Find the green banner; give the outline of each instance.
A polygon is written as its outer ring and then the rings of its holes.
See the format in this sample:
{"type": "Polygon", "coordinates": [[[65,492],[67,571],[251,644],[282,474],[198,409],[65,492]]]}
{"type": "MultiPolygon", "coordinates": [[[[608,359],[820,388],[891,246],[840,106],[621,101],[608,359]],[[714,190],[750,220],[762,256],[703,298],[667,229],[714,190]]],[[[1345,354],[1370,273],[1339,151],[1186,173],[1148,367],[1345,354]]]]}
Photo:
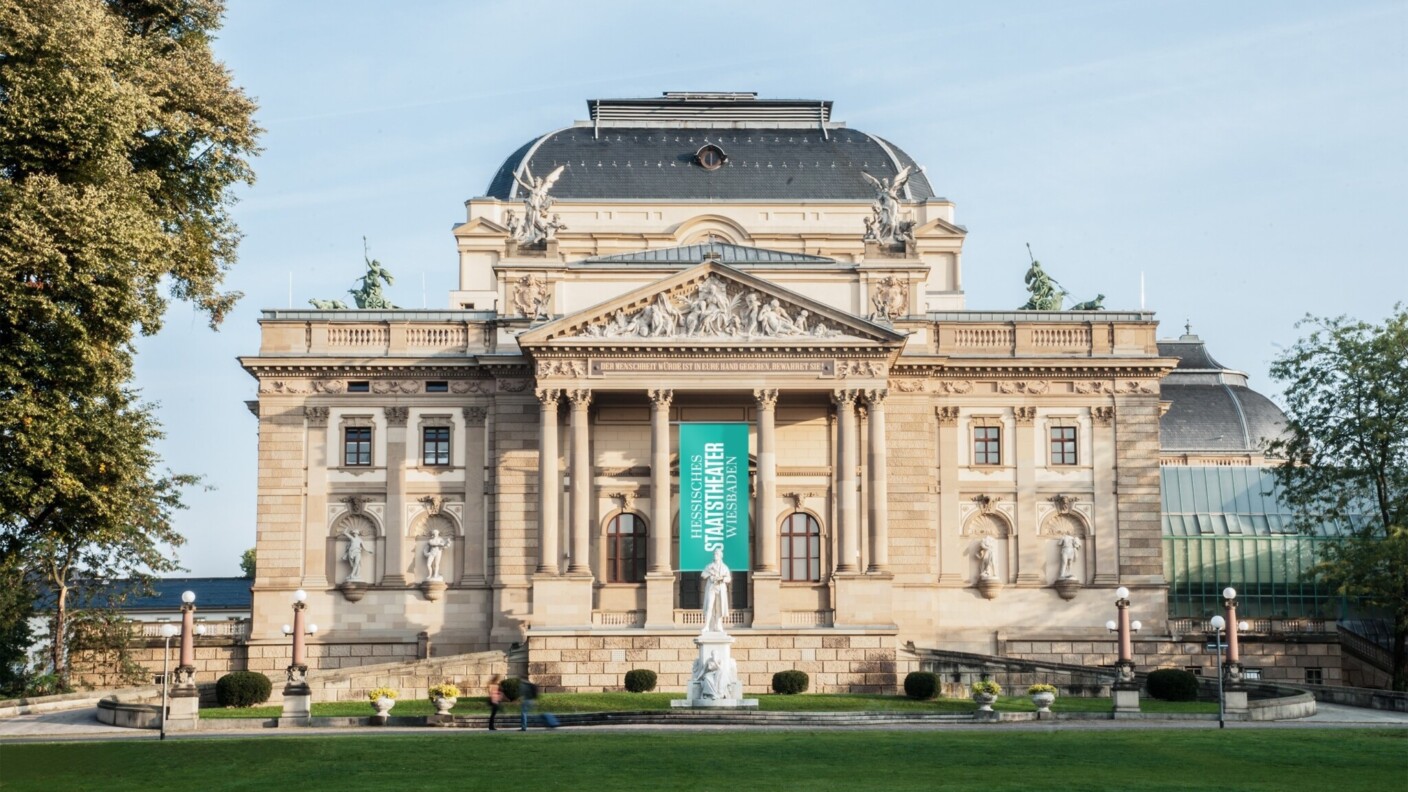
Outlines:
{"type": "Polygon", "coordinates": [[[701,571],[712,561],[715,548],[724,550],[724,563],[733,571],[749,570],[748,491],[749,424],[743,423],[681,423],[679,427],[680,493],[680,571],[701,571]]]}

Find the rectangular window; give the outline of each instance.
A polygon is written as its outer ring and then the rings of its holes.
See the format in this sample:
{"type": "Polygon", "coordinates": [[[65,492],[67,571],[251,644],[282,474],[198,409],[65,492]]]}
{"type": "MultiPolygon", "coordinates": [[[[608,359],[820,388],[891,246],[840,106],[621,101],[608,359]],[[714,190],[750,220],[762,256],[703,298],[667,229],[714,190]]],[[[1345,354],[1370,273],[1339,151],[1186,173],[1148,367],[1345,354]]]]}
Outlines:
{"type": "Polygon", "coordinates": [[[425,387],[427,393],[447,393],[449,389],[447,381],[427,381],[425,387]]]}
{"type": "Polygon", "coordinates": [[[974,448],[973,465],[1001,465],[1001,428],[997,426],[978,426],[973,428],[974,448]]]}
{"type": "Polygon", "coordinates": [[[1077,428],[1073,426],[1055,426],[1050,428],[1050,465],[1077,465],[1077,428]]]}
{"type": "Polygon", "coordinates": [[[372,451],[371,447],[372,427],[345,427],[344,432],[344,466],[370,466],[372,462],[372,451]]]}
{"type": "Polygon", "coordinates": [[[347,393],[368,393],[370,390],[368,381],[349,381],[347,387],[347,393]]]}
{"type": "Polygon", "coordinates": [[[428,466],[450,466],[450,427],[425,427],[423,431],[423,465],[428,466]]]}
{"type": "Polygon", "coordinates": [[[1306,684],[1319,685],[1323,684],[1323,672],[1322,668],[1314,667],[1309,667],[1305,669],[1305,680],[1306,684]]]}

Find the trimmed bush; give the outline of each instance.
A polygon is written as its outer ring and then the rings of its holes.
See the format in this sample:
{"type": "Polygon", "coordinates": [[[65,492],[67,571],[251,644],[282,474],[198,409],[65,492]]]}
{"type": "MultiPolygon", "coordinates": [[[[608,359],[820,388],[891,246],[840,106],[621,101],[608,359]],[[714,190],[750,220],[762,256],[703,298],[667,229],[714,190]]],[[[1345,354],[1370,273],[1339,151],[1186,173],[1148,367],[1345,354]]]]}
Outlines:
{"type": "Polygon", "coordinates": [[[775,673],[772,680],[772,689],[774,693],[792,695],[806,692],[809,686],[809,675],[805,672],[797,670],[788,670],[775,673]]]}
{"type": "Polygon", "coordinates": [[[1199,686],[1197,676],[1190,672],[1180,669],[1160,669],[1148,673],[1146,685],[1149,693],[1154,698],[1167,701],[1193,701],[1197,699],[1199,686]]]}
{"type": "Polygon", "coordinates": [[[515,701],[519,699],[520,693],[520,680],[515,677],[508,677],[500,680],[500,691],[505,701],[515,701]]]}
{"type": "Polygon", "coordinates": [[[272,681],[262,673],[247,671],[234,671],[223,676],[216,682],[216,695],[218,703],[225,707],[247,707],[267,702],[272,692],[272,681]]]}
{"type": "Polygon", "coordinates": [[[934,698],[939,692],[939,680],[938,675],[932,672],[917,671],[907,674],[904,681],[904,691],[909,698],[919,700],[926,700],[934,698]]]}
{"type": "Polygon", "coordinates": [[[635,693],[649,692],[655,689],[657,681],[657,675],[654,671],[646,669],[634,669],[625,673],[624,682],[627,691],[635,693]]]}

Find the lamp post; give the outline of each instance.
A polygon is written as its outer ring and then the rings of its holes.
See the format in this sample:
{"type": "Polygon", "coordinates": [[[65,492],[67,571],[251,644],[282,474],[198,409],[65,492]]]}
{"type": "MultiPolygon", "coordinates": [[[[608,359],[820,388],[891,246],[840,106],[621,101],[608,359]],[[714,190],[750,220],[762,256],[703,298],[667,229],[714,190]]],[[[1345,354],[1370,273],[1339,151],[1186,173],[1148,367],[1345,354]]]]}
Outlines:
{"type": "Polygon", "coordinates": [[[1239,631],[1247,629],[1246,623],[1237,621],[1237,591],[1229,586],[1222,591],[1226,618],[1219,616],[1212,620],[1215,631],[1225,628],[1228,634],[1225,646],[1219,638],[1217,645],[1219,656],[1219,726],[1225,728],[1225,712],[1247,713],[1247,694],[1244,684],[1244,670],[1240,660],[1239,631]],[[1226,651],[1225,663],[1222,655],[1226,651]]]}
{"type": "Polygon", "coordinates": [[[199,691],[195,682],[195,659],[194,644],[195,636],[204,633],[204,626],[195,626],[194,619],[196,594],[189,590],[182,593],[181,602],[182,621],[180,631],[179,655],[178,664],[174,671],[175,682],[166,686],[169,690],[169,701],[164,705],[163,736],[168,717],[172,730],[194,729],[198,726],[199,710],[199,691]]]}
{"type": "Polygon", "coordinates": [[[1219,728],[1225,728],[1225,707],[1222,656],[1222,631],[1226,626],[1226,620],[1219,615],[1211,618],[1209,623],[1215,633],[1215,646],[1217,658],[1218,694],[1219,711],[1218,716],[1219,728]]]}
{"type": "Polygon", "coordinates": [[[1117,620],[1107,621],[1106,628],[1111,632],[1118,633],[1118,659],[1115,665],[1117,679],[1112,687],[1112,694],[1115,714],[1139,712],[1139,697],[1138,684],[1135,679],[1132,643],[1132,633],[1139,631],[1142,626],[1138,621],[1131,622],[1129,612],[1129,590],[1121,585],[1116,591],[1117,620]]]}
{"type": "Polygon", "coordinates": [[[311,715],[311,691],[306,681],[307,673],[305,636],[317,634],[317,624],[308,624],[305,628],[306,592],[300,589],[293,594],[293,625],[285,624],[282,629],[283,633],[292,637],[292,649],[291,662],[287,669],[287,681],[284,690],[284,699],[281,723],[287,720],[290,724],[306,725],[311,715]]]}
{"type": "Polygon", "coordinates": [[[164,740],[166,735],[169,695],[169,676],[170,672],[169,661],[170,640],[177,634],[175,626],[169,623],[164,623],[159,630],[164,641],[164,659],[162,681],[163,685],[162,694],[162,706],[160,716],[160,726],[159,739],[164,740]]]}

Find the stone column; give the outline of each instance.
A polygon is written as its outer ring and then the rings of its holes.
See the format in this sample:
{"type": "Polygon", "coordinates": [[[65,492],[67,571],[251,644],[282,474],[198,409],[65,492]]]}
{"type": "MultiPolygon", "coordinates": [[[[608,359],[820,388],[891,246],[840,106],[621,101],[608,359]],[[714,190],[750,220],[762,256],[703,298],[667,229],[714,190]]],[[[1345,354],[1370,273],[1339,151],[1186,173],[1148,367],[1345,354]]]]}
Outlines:
{"type": "Polygon", "coordinates": [[[195,635],[194,614],[196,607],[194,602],[182,602],[182,622],[178,665],[175,671],[167,711],[164,717],[165,727],[168,731],[196,729],[199,718],[199,691],[195,682],[195,660],[194,641],[195,635]]]}
{"type": "Polygon", "coordinates": [[[868,473],[870,546],[868,573],[880,573],[888,571],[888,477],[884,401],[888,393],[886,389],[873,389],[866,392],[866,398],[869,409],[868,473]]]}
{"type": "Polygon", "coordinates": [[[488,510],[485,496],[489,470],[487,406],[471,406],[462,408],[465,425],[463,448],[465,481],[462,538],[458,543],[462,560],[459,577],[461,584],[480,585],[485,583],[487,562],[486,547],[488,510]]]}
{"type": "Polygon", "coordinates": [[[570,400],[571,466],[570,520],[569,525],[571,540],[571,558],[567,574],[575,576],[591,576],[590,560],[591,508],[593,472],[590,451],[589,426],[589,409],[592,393],[589,389],[570,390],[568,396],[570,400]]]}
{"type": "Polygon", "coordinates": [[[410,581],[404,570],[406,565],[404,555],[406,542],[405,507],[407,498],[406,487],[406,471],[408,452],[407,426],[410,408],[401,406],[389,406],[384,408],[387,425],[386,450],[386,470],[385,549],[386,555],[383,585],[406,586],[410,581]]]}
{"type": "MultiPolygon", "coordinates": [[[[961,526],[961,505],[959,499],[958,452],[960,443],[965,441],[958,434],[959,407],[954,406],[935,407],[938,430],[938,447],[939,519],[936,529],[936,544],[939,554],[939,579],[940,584],[961,585],[965,584],[962,550],[960,546],[961,526]]],[[[1009,570],[1015,566],[1014,558],[1008,557],[1009,570]]]]}
{"type": "Polygon", "coordinates": [[[648,572],[655,574],[672,574],[672,565],[670,556],[671,540],[671,481],[669,461],[671,446],[670,439],[669,412],[673,394],[673,390],[649,390],[651,404],[651,519],[649,545],[648,572]]]}
{"type": "Polygon", "coordinates": [[[1040,586],[1045,584],[1043,558],[1044,548],[1041,541],[1038,520],[1038,504],[1035,467],[1037,450],[1034,425],[1036,414],[1036,407],[1018,406],[1013,409],[1015,424],[1015,442],[1001,451],[1005,455],[1010,447],[1014,452],[1013,463],[1016,469],[1017,500],[1015,533],[1017,537],[1017,570],[1016,581],[1018,585],[1040,586]]]}
{"type": "Polygon", "coordinates": [[[304,558],[302,585],[310,589],[316,590],[328,587],[327,566],[327,539],[329,532],[327,503],[328,499],[328,471],[329,465],[327,439],[330,409],[325,406],[304,406],[304,416],[307,427],[307,464],[306,483],[307,490],[305,515],[304,558]]]}
{"type": "Polygon", "coordinates": [[[836,479],[838,490],[839,520],[838,573],[857,573],[858,544],[858,498],[856,472],[858,464],[857,455],[857,418],[855,409],[858,390],[836,390],[831,394],[837,410],[838,422],[838,468],[836,479]]]}
{"type": "Polygon", "coordinates": [[[778,396],[778,390],[754,390],[758,406],[758,444],[757,471],[758,483],[755,510],[759,543],[758,558],[754,568],[758,572],[777,572],[779,568],[778,545],[778,536],[774,518],[776,507],[776,450],[775,409],[778,396]]]}
{"type": "Polygon", "coordinates": [[[538,517],[539,523],[539,562],[536,573],[540,575],[557,576],[560,572],[558,513],[558,495],[561,482],[558,466],[558,424],[557,417],[561,391],[557,389],[538,389],[536,394],[541,403],[539,449],[540,484],[538,517]]]}
{"type": "Polygon", "coordinates": [[[1091,535],[1087,537],[1088,557],[1092,565],[1087,571],[1087,577],[1095,586],[1110,586],[1118,583],[1117,511],[1116,470],[1116,439],[1114,429],[1114,408],[1109,406],[1091,407],[1092,426],[1090,440],[1093,470],[1093,515],[1091,535]]]}

